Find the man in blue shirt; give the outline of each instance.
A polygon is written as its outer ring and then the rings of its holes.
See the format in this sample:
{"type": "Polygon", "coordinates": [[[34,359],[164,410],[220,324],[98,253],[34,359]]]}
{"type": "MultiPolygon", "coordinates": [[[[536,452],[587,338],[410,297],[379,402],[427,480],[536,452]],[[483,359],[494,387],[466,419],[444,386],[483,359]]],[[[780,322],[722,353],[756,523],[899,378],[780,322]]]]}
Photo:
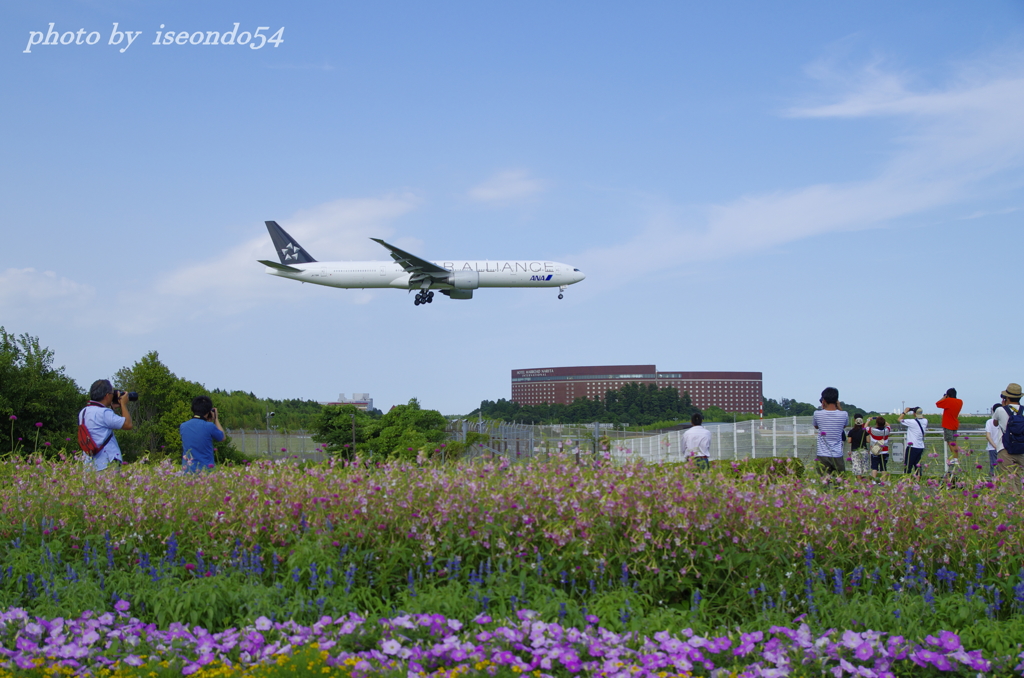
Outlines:
{"type": "Polygon", "coordinates": [[[179,426],[183,447],[183,470],[188,473],[196,473],[202,470],[212,470],[214,466],[214,441],[219,442],[225,440],[225,432],[219,421],[218,411],[213,406],[211,399],[207,396],[198,396],[193,399],[191,406],[193,417],[179,426]]]}

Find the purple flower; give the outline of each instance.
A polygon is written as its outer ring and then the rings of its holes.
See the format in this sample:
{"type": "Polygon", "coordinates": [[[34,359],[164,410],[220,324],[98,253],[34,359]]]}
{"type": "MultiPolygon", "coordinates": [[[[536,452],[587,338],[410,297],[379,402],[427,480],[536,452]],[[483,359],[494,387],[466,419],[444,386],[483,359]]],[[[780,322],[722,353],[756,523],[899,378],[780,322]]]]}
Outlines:
{"type": "Polygon", "coordinates": [[[38,428],[40,428],[43,426],[42,422],[38,422],[34,425],[38,428]]]}
{"type": "Polygon", "coordinates": [[[10,420],[13,421],[17,420],[17,416],[13,415],[8,416],[10,420]]]}
{"type": "Polygon", "coordinates": [[[128,611],[130,607],[130,604],[127,600],[121,599],[115,603],[114,608],[119,612],[123,613],[128,611]]]}

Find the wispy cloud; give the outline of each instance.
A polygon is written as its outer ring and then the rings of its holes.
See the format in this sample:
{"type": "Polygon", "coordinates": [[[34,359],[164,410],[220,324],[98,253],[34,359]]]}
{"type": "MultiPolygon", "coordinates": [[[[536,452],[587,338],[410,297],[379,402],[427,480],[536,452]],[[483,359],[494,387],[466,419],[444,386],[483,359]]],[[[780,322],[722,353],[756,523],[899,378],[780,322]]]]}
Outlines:
{"type": "Polygon", "coordinates": [[[532,177],[526,170],[508,170],[499,172],[468,191],[468,197],[474,201],[486,203],[504,203],[524,199],[542,192],[545,187],[542,181],[532,177]]]}
{"type": "Polygon", "coordinates": [[[96,289],[91,285],[74,281],[50,271],[38,271],[33,268],[12,269],[0,272],[0,318],[28,326],[57,319],[70,322],[72,326],[94,325],[85,309],[90,308],[96,299],[96,289]]]}
{"type": "Polygon", "coordinates": [[[907,74],[887,71],[876,62],[853,74],[834,73],[819,67],[813,72],[826,88],[839,93],[823,103],[792,108],[784,113],[793,118],[865,119],[886,116],[907,123],[892,141],[893,151],[888,161],[872,176],[856,182],[816,184],[790,190],[742,196],[726,204],[704,207],[702,217],[678,220],[660,211],[649,227],[628,243],[583,253],[576,261],[592,270],[615,264],[643,262],[648,270],[672,268],[682,263],[739,255],[822,234],[874,228],[897,219],[992,193],[991,182],[998,175],[1024,167],[1024,126],[1020,122],[1020,111],[1024,109],[1024,59],[1017,57],[1014,67],[994,73],[977,64],[959,70],[946,86],[928,90],[911,88],[907,74]]]}

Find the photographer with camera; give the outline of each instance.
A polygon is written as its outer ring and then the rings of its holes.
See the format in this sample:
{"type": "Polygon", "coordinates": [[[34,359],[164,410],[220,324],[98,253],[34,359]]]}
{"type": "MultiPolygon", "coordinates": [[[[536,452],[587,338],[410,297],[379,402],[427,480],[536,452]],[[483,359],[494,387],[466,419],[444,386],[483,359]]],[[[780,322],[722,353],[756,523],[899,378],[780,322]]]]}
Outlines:
{"type": "Polygon", "coordinates": [[[217,409],[213,407],[212,400],[206,395],[195,397],[190,405],[193,415],[191,419],[181,424],[179,428],[182,440],[183,450],[182,466],[185,473],[193,473],[214,468],[214,442],[222,442],[225,438],[225,432],[220,422],[217,409]]]}
{"type": "Polygon", "coordinates": [[[905,466],[904,470],[906,474],[922,475],[922,471],[920,466],[925,446],[925,433],[928,427],[928,421],[920,407],[907,408],[899,415],[898,420],[901,425],[907,428],[906,435],[906,448],[904,462],[905,466]],[[913,414],[915,418],[912,422],[905,422],[904,417],[909,414],[913,414]]]}
{"type": "Polygon", "coordinates": [[[102,379],[94,382],[90,388],[90,400],[85,408],[79,412],[78,422],[80,428],[84,427],[87,432],[85,436],[80,430],[79,439],[87,438],[86,444],[91,443],[92,450],[86,450],[91,456],[89,460],[92,464],[95,471],[102,471],[116,462],[116,467],[120,466],[123,460],[114,431],[119,430],[131,430],[133,426],[131,415],[127,405],[129,401],[137,400],[137,394],[113,389],[110,380],[102,379]],[[120,410],[120,416],[112,410],[112,405],[120,410]]]}

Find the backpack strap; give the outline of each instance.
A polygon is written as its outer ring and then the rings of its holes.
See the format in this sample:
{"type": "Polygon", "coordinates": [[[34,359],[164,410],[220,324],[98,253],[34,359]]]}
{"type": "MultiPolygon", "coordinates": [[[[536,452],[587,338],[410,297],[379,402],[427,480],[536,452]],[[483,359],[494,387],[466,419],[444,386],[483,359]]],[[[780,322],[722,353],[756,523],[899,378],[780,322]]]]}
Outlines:
{"type": "MultiPolygon", "coordinates": [[[[86,407],[81,410],[80,415],[80,425],[85,425],[84,418],[86,410],[90,407],[106,407],[102,404],[94,401],[89,401],[86,407]]],[[[112,429],[104,441],[98,447],[95,454],[97,454],[104,449],[115,433],[112,429]]]]}
{"type": "Polygon", "coordinates": [[[915,423],[917,423],[922,434],[922,438],[924,435],[924,429],[919,419],[915,419],[915,423]]]}

